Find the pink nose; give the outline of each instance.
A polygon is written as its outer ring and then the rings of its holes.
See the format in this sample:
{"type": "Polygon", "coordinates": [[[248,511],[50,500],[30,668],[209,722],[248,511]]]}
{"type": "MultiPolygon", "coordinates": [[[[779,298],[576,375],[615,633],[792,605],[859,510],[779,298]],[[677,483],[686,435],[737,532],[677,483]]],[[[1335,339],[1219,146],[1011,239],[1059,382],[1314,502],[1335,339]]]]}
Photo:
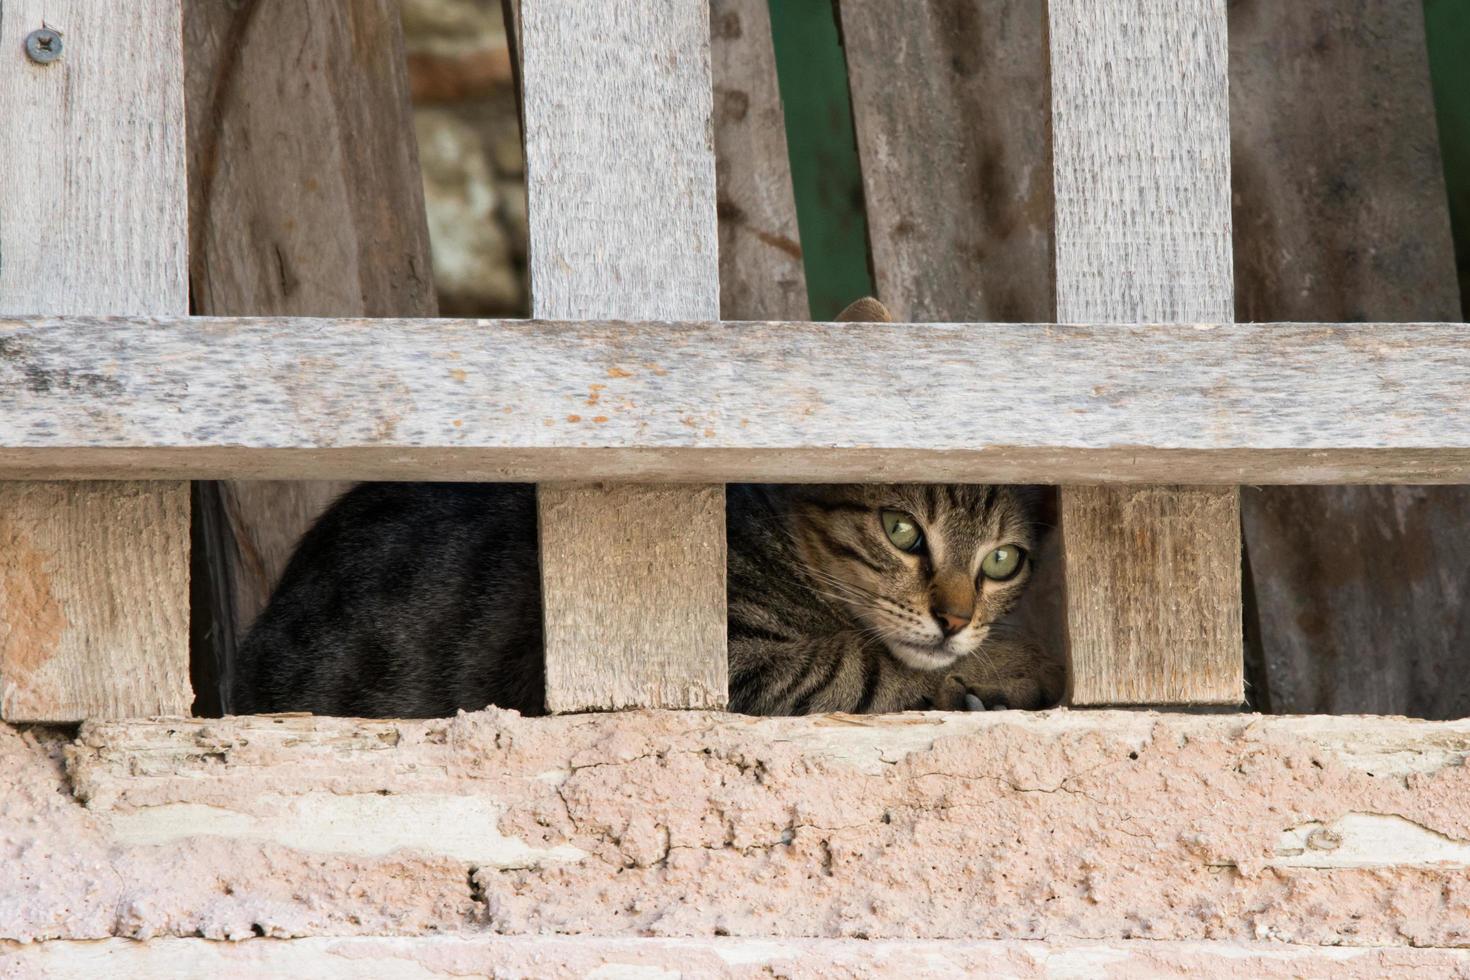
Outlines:
{"type": "Polygon", "coordinates": [[[950,612],[935,609],[931,612],[940,625],[943,634],[947,637],[953,635],[966,627],[969,622],[969,617],[956,615],[950,612]]]}

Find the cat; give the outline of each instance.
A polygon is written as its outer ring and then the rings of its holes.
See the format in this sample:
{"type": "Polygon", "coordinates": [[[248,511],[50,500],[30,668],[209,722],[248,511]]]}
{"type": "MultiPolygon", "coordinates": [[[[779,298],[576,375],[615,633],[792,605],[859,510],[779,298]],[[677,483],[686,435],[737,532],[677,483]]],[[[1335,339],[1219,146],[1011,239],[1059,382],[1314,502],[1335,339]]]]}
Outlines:
{"type": "MultiPolygon", "coordinates": [[[[1058,701],[1064,672],[1023,636],[998,622],[1017,603],[1031,574],[1037,534],[1027,494],[1021,488],[981,485],[731,485],[727,491],[730,709],[742,713],[884,712],[916,709],[1035,708],[1058,701]]],[[[342,496],[303,537],[270,601],[240,648],[226,709],[237,714],[290,711],[371,717],[439,717],[492,704],[533,715],[545,713],[535,487],[529,484],[363,484],[342,496]]],[[[850,306],[842,320],[888,320],[882,305],[868,298],[850,306]]]]}
{"type": "Polygon", "coordinates": [[[960,484],[731,486],[727,492],[730,702],[732,710],[753,714],[862,713],[917,709],[1034,708],[1055,703],[1062,691],[1063,671],[1017,632],[997,622],[1016,605],[1030,576],[1035,541],[1028,497],[1016,488],[960,484]]]}

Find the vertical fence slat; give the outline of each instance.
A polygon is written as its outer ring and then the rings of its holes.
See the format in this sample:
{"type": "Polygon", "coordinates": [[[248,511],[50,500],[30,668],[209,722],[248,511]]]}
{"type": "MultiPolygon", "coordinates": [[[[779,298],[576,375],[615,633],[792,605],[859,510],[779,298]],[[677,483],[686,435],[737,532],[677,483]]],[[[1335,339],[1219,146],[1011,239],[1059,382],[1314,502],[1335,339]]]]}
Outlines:
{"type": "MultiPolygon", "coordinates": [[[[1059,321],[1146,322],[1228,321],[1233,318],[1226,14],[1225,0],[1051,0],[1049,7],[1056,214],[1057,313],[1059,321]]],[[[1066,565],[1073,704],[1238,703],[1242,697],[1238,491],[1233,488],[1066,487],[1060,496],[1066,565]]]]}
{"type": "MultiPolygon", "coordinates": [[[[203,315],[354,316],[433,316],[436,312],[422,184],[413,132],[399,10],[395,0],[355,0],[351,3],[188,4],[185,11],[190,180],[191,282],[196,313],[203,315]],[[303,38],[310,38],[308,57],[301,57],[303,38]]],[[[198,485],[203,567],[209,571],[201,592],[213,612],[212,644],[226,682],[236,643],[263,608],[300,535],[349,483],[330,481],[231,481],[198,485]]]]}
{"type": "MultiPolygon", "coordinates": [[[[184,96],[179,0],[8,0],[0,6],[0,222],[0,313],[187,314],[184,96]],[[62,34],[63,55],[49,66],[32,63],[23,50],[25,36],[44,25],[62,34]]],[[[88,717],[188,713],[192,700],[188,678],[188,485],[184,483],[0,483],[0,715],[10,721],[69,721],[88,717]]],[[[31,377],[32,386],[85,385],[104,398],[111,380],[104,376],[31,377]]]]}
{"type": "Polygon", "coordinates": [[[1052,282],[1052,177],[1049,128],[1038,124],[1050,110],[1046,93],[1045,6],[1029,0],[909,0],[841,0],[840,12],[866,202],[874,278],[878,294],[898,320],[953,322],[1051,322],[1055,303],[1052,282]]]}
{"type": "MultiPolygon", "coordinates": [[[[899,5],[886,0],[840,0],[840,15],[864,188],[874,276],[878,295],[901,320],[949,322],[1051,322],[1054,318],[1052,162],[1050,128],[1036,123],[1049,115],[1045,5],[1029,0],[917,0],[899,5]]],[[[1064,596],[1058,534],[1046,536],[1017,618],[1042,647],[1060,657],[1066,646],[1064,596]]],[[[1056,504],[1055,488],[1044,488],[1042,520],[1050,519],[1056,504]]]]}
{"type": "MultiPolygon", "coordinates": [[[[1420,4],[1385,0],[1344,3],[1335,0],[1237,0],[1230,8],[1232,134],[1235,195],[1237,298],[1240,318],[1256,321],[1459,321],[1460,300],[1425,46],[1425,24],[1420,4]]],[[[1254,589],[1254,622],[1250,622],[1252,694],[1261,708],[1284,713],[1377,713],[1453,719],[1470,715],[1470,674],[1461,668],[1470,630],[1470,488],[1445,486],[1280,487],[1249,488],[1242,493],[1242,518],[1254,589]]]]}
{"type": "MultiPolygon", "coordinates": [[[[577,0],[520,0],[519,53],[527,168],[532,306],[538,318],[714,319],[720,315],[708,4],[641,1],[592,5],[577,0]]],[[[560,711],[637,706],[718,707],[726,702],[724,498],[722,485],[678,487],[543,485],[539,493],[548,709],[560,711]]],[[[593,390],[546,424],[557,427],[597,426],[599,417],[620,410],[593,390]]],[[[662,371],[657,363],[619,365],[610,351],[609,371],[662,371]]]]}
{"type": "Polygon", "coordinates": [[[783,111],[779,93],[768,0],[711,0],[710,10],[719,229],[719,271],[722,318],[736,320],[806,320],[810,313],[797,223],[783,111]]]}

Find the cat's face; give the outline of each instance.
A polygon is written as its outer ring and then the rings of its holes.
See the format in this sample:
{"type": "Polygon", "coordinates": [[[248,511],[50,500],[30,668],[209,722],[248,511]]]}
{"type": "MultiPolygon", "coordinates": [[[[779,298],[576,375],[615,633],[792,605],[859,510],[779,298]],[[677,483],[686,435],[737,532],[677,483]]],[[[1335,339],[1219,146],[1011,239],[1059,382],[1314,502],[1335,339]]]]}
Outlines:
{"type": "Polygon", "coordinates": [[[793,532],[799,552],[819,591],[846,606],[901,662],[918,669],[940,669],[979,649],[994,622],[1015,605],[1031,575],[1031,554],[1036,543],[1030,511],[1020,490],[1003,486],[944,484],[869,484],[807,487],[799,494],[793,509],[793,532]]]}

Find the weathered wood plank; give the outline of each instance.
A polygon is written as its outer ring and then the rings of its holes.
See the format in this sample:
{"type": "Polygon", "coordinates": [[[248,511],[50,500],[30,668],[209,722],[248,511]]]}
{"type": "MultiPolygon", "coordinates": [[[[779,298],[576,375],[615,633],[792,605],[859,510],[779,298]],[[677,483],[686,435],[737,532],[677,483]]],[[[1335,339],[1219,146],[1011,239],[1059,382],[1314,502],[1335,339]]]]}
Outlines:
{"type": "Polygon", "coordinates": [[[0,320],[0,475],[55,478],[102,476],[698,481],[867,479],[1217,483],[1466,482],[1470,477],[1470,413],[1446,410],[1464,404],[1470,379],[1470,353],[1462,324],[1301,324],[1135,325],[692,323],[407,320],[65,319],[0,320]],[[986,336],[987,390],[975,394],[975,336],[986,336]]]}
{"type": "Polygon", "coordinates": [[[898,320],[1047,322],[1053,320],[1051,136],[1047,118],[1046,6],[1027,0],[918,0],[897,4],[887,0],[840,0],[840,13],[864,188],[876,292],[898,320]]]}
{"type": "Polygon", "coordinates": [[[520,0],[520,50],[531,241],[529,261],[534,313],[539,318],[711,319],[718,315],[718,243],[715,198],[715,168],[711,134],[712,94],[708,5],[701,3],[666,4],[645,0],[614,6],[588,5],[567,0],[520,0]]]}
{"type": "Polygon", "coordinates": [[[726,564],[724,534],[691,532],[725,526],[724,488],[656,485],[543,484],[540,513],[545,635],[558,639],[546,649],[547,689],[548,711],[573,711],[589,706],[618,709],[650,705],[689,708],[721,708],[726,700],[725,616],[710,613],[726,606],[725,576],[702,573],[726,564]],[[699,575],[672,575],[670,570],[699,570],[699,575]]]}
{"type": "MultiPolygon", "coordinates": [[[[1026,0],[933,0],[896,4],[883,0],[844,0],[839,4],[877,293],[899,319],[948,322],[983,321],[1051,322],[1055,319],[1051,129],[1036,122],[1049,118],[1045,5],[1026,0]]],[[[1049,533],[1033,556],[1033,576],[1015,618],[1046,651],[1060,658],[1066,647],[1065,598],[1059,534],[1049,533]]],[[[1038,515],[1043,524],[1056,524],[1056,490],[1046,487],[1038,515]]]]}
{"type": "MultiPolygon", "coordinates": [[[[1235,194],[1237,303],[1242,319],[1407,320],[1459,318],[1460,303],[1420,6],[1388,0],[1273,2],[1238,0],[1230,6],[1232,144],[1235,194]]],[[[1255,594],[1248,675],[1257,705],[1278,712],[1370,712],[1446,718],[1470,715],[1470,675],[1459,666],[1470,643],[1470,488],[1334,487],[1243,491],[1242,516],[1255,594]]]]}
{"type": "Polygon", "coordinates": [[[1069,578],[1066,592],[1071,629],[1072,699],[1075,704],[1172,704],[1237,700],[1242,669],[1239,603],[1239,565],[1223,559],[1240,549],[1239,507],[1235,494],[1214,488],[1152,487],[1071,487],[1063,492],[1061,518],[1066,537],[1069,578]],[[1237,596],[1234,615],[1220,608],[1223,600],[1237,596]],[[1074,570],[1080,556],[1090,564],[1084,571],[1074,570]]]}
{"type": "Polygon", "coordinates": [[[187,712],[191,702],[186,641],[188,633],[188,496],[180,491],[161,493],[155,485],[126,482],[121,484],[0,482],[0,553],[6,557],[0,589],[0,643],[4,672],[0,679],[0,715],[12,720],[67,721],[96,716],[158,715],[187,712]]]}
{"type": "MultiPolygon", "coordinates": [[[[606,6],[569,0],[519,0],[518,33],[528,200],[532,305],[536,317],[713,318],[720,314],[709,8],[705,3],[668,4],[650,0],[606,6]]],[[[543,486],[539,492],[548,708],[565,711],[641,704],[668,707],[704,707],[724,704],[724,511],[722,486],[666,490],[666,514],[638,517],[647,489],[605,485],[597,494],[567,486],[543,486]],[[677,534],[686,545],[643,569],[634,582],[605,582],[607,570],[639,561],[654,536],[677,534]],[[716,599],[696,608],[666,601],[685,592],[716,599]],[[685,655],[673,660],[657,653],[669,643],[685,655]],[[664,523],[670,514],[689,520],[680,527],[664,523]]],[[[607,378],[591,383],[553,417],[603,419],[616,403],[600,404],[607,378]]]]}
{"type": "MultiPolygon", "coordinates": [[[[1057,316],[1060,321],[1095,319],[1119,322],[1229,320],[1234,315],[1231,258],[1226,13],[1224,0],[1053,0],[1049,8],[1055,181],[1057,316]]],[[[1243,697],[1237,489],[1179,491],[1064,487],[1061,505],[1067,578],[1072,694],[1074,704],[1137,703],[1239,703],[1243,697]],[[1157,623],[1158,633],[1138,627],[1157,623]],[[1190,582],[1187,599],[1177,593],[1190,582]]],[[[1181,471],[1170,482],[1190,481],[1181,471]]]]}
{"type": "MultiPolygon", "coordinates": [[[[409,105],[399,7],[393,0],[344,3],[304,4],[277,1],[243,5],[195,1],[185,6],[186,72],[189,127],[191,282],[195,313],[214,315],[346,316],[433,316],[436,312],[422,189],[409,105]]],[[[256,481],[201,485],[197,495],[215,651],[221,678],[228,680],[235,645],[264,606],[300,535],[349,483],[256,481]]]]}
{"type": "MultiPolygon", "coordinates": [[[[180,315],[187,312],[183,73],[178,0],[96,3],[73,0],[12,0],[0,6],[0,144],[7,148],[0,170],[0,313],[99,313],[180,315]],[[62,35],[61,59],[45,65],[29,61],[22,41],[43,24],[62,35]]],[[[188,680],[188,486],[181,484],[6,488],[0,507],[0,607],[0,715],[10,720],[65,721],[87,717],[187,711],[192,700],[188,680]]],[[[39,382],[8,386],[21,399],[39,382]]]]}
{"type": "Polygon", "coordinates": [[[778,88],[768,0],[710,0],[711,51],[714,92],[714,146],[716,159],[719,247],[720,317],[733,320],[805,320],[809,310],[782,106],[778,88]]]}

